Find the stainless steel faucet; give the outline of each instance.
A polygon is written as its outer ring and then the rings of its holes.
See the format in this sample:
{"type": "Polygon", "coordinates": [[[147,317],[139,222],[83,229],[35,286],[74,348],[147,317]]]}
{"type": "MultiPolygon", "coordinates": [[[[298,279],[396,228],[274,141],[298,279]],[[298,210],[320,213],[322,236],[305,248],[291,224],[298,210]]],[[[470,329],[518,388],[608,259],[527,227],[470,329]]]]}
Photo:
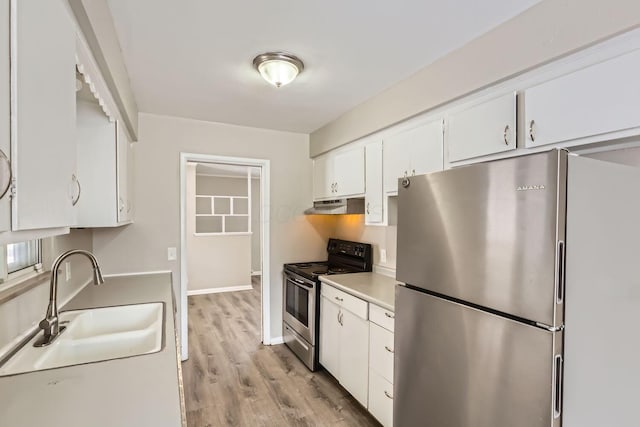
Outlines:
{"type": "Polygon", "coordinates": [[[50,285],[50,299],[45,318],[39,323],[39,327],[44,330],[44,336],[37,340],[34,346],[39,347],[45,346],[51,344],[60,333],[61,331],[59,326],[57,301],[58,271],[61,264],[65,259],[72,255],[79,254],[86,256],[91,261],[93,269],[93,281],[94,285],[99,285],[104,283],[100,267],[94,255],[88,251],[75,249],[64,252],[53,262],[50,285]]]}

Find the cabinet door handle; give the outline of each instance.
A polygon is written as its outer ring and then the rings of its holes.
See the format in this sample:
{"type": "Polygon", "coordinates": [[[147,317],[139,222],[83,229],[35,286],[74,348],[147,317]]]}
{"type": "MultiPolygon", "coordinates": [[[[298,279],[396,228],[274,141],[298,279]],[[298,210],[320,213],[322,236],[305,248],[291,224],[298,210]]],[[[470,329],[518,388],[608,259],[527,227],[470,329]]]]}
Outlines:
{"type": "Polygon", "coordinates": [[[412,169],[412,176],[415,176],[416,174],[416,173],[415,169],[412,169]]]}
{"type": "Polygon", "coordinates": [[[503,136],[505,145],[509,145],[508,133],[509,133],[510,126],[508,125],[506,125],[504,129],[504,131],[503,136]]]}
{"type": "Polygon", "coordinates": [[[387,312],[385,312],[385,316],[391,319],[394,319],[394,315],[387,312]]]}
{"type": "Polygon", "coordinates": [[[340,298],[336,296],[335,299],[336,300],[340,302],[342,302],[345,300],[342,298],[340,298]]]}
{"type": "Polygon", "coordinates": [[[390,348],[391,347],[385,346],[385,350],[388,351],[388,352],[393,354],[394,352],[395,351],[390,348]]]}
{"type": "Polygon", "coordinates": [[[9,159],[5,153],[0,149],[0,199],[2,199],[7,192],[11,186],[12,178],[11,164],[9,159]],[[1,184],[5,182],[5,179],[7,184],[1,184]]]}
{"type": "Polygon", "coordinates": [[[75,174],[73,174],[72,177],[72,181],[76,184],[77,188],[77,195],[74,200],[72,197],[72,206],[76,206],[80,198],[81,194],[81,185],[79,181],[79,180],[75,174]]]}
{"type": "Polygon", "coordinates": [[[535,140],[535,121],[533,120],[531,120],[529,126],[529,136],[532,142],[536,141],[535,140]]]}
{"type": "Polygon", "coordinates": [[[125,204],[123,199],[121,198],[119,198],[119,212],[123,212],[124,208],[125,208],[125,204]]]}
{"type": "Polygon", "coordinates": [[[366,209],[366,213],[369,214],[370,214],[370,202],[367,202],[366,209]]]}
{"type": "Polygon", "coordinates": [[[386,397],[392,400],[393,400],[393,396],[391,395],[385,390],[384,393],[386,397]]]}

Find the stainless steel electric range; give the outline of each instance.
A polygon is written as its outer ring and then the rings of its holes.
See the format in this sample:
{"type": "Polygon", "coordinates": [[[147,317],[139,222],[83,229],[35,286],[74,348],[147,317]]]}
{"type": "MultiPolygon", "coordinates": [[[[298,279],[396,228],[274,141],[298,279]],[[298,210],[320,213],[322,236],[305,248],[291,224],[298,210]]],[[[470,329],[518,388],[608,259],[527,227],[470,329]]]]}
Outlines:
{"type": "Polygon", "coordinates": [[[284,342],[303,362],[310,370],[315,371],[318,367],[319,341],[320,275],[341,274],[372,271],[372,248],[370,244],[333,239],[329,239],[327,247],[328,261],[284,264],[283,303],[283,326],[284,342]]]}

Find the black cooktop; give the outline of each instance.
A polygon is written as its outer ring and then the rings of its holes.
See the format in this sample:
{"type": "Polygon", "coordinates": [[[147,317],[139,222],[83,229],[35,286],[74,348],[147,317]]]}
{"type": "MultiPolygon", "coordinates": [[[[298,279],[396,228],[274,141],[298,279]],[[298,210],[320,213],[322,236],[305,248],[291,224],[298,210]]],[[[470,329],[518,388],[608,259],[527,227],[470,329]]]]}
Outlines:
{"type": "Polygon", "coordinates": [[[338,265],[332,265],[327,261],[315,261],[317,262],[301,263],[291,263],[285,265],[285,269],[315,281],[319,275],[343,274],[348,273],[361,272],[362,270],[348,266],[338,265]]]}

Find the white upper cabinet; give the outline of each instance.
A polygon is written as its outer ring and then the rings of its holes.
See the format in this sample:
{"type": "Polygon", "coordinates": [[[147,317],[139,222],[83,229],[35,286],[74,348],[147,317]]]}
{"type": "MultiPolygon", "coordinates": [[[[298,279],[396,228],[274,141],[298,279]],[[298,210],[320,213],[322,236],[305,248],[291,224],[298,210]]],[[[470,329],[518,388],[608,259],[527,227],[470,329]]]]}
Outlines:
{"type": "Polygon", "coordinates": [[[12,205],[12,230],[24,230],[72,226],[74,222],[74,211],[72,203],[78,196],[78,187],[74,177],[76,173],[75,100],[75,31],[65,2],[61,0],[12,0],[11,33],[12,37],[11,68],[11,102],[12,118],[11,157],[15,183],[15,194],[12,205]]]}
{"type": "Polygon", "coordinates": [[[527,147],[534,147],[586,138],[585,142],[593,142],[640,134],[640,65],[640,49],[626,54],[591,66],[530,88],[524,91],[525,117],[525,138],[527,147]]]}
{"type": "Polygon", "coordinates": [[[516,149],[516,93],[513,92],[485,102],[467,107],[453,112],[448,115],[445,133],[448,149],[448,161],[453,162],[508,151],[516,149]]]}
{"type": "Polygon", "coordinates": [[[11,173],[10,156],[10,51],[9,0],[0,0],[0,41],[0,233],[10,229],[10,190],[9,192],[11,173]]]}
{"type": "Polygon", "coordinates": [[[329,198],[333,196],[333,160],[329,154],[325,154],[315,158],[313,161],[313,180],[314,200],[329,198]]]}
{"type": "Polygon", "coordinates": [[[132,171],[131,167],[132,163],[131,154],[131,143],[127,135],[124,124],[117,122],[117,173],[118,207],[118,223],[130,223],[132,219],[132,196],[130,187],[132,182],[130,175],[132,171]]]}
{"type": "Polygon", "coordinates": [[[363,196],[365,192],[365,166],[364,147],[358,146],[329,152],[315,158],[313,163],[314,191],[314,200],[329,199],[344,197],[363,196]]]}
{"type": "Polygon", "coordinates": [[[77,205],[77,227],[111,227],[121,225],[130,221],[131,206],[128,188],[130,182],[128,166],[130,145],[126,135],[119,123],[109,120],[97,103],[78,99],[77,108],[77,143],[78,179],[82,190],[77,205]]]}
{"type": "Polygon", "coordinates": [[[382,224],[384,220],[383,170],[383,146],[382,139],[374,142],[368,143],[365,147],[365,158],[366,162],[365,169],[365,185],[366,189],[365,196],[365,224],[382,224]]]}
{"type": "Polygon", "coordinates": [[[437,119],[397,134],[385,138],[383,146],[383,161],[384,193],[397,194],[398,178],[443,170],[443,144],[442,121],[437,119]]]}

